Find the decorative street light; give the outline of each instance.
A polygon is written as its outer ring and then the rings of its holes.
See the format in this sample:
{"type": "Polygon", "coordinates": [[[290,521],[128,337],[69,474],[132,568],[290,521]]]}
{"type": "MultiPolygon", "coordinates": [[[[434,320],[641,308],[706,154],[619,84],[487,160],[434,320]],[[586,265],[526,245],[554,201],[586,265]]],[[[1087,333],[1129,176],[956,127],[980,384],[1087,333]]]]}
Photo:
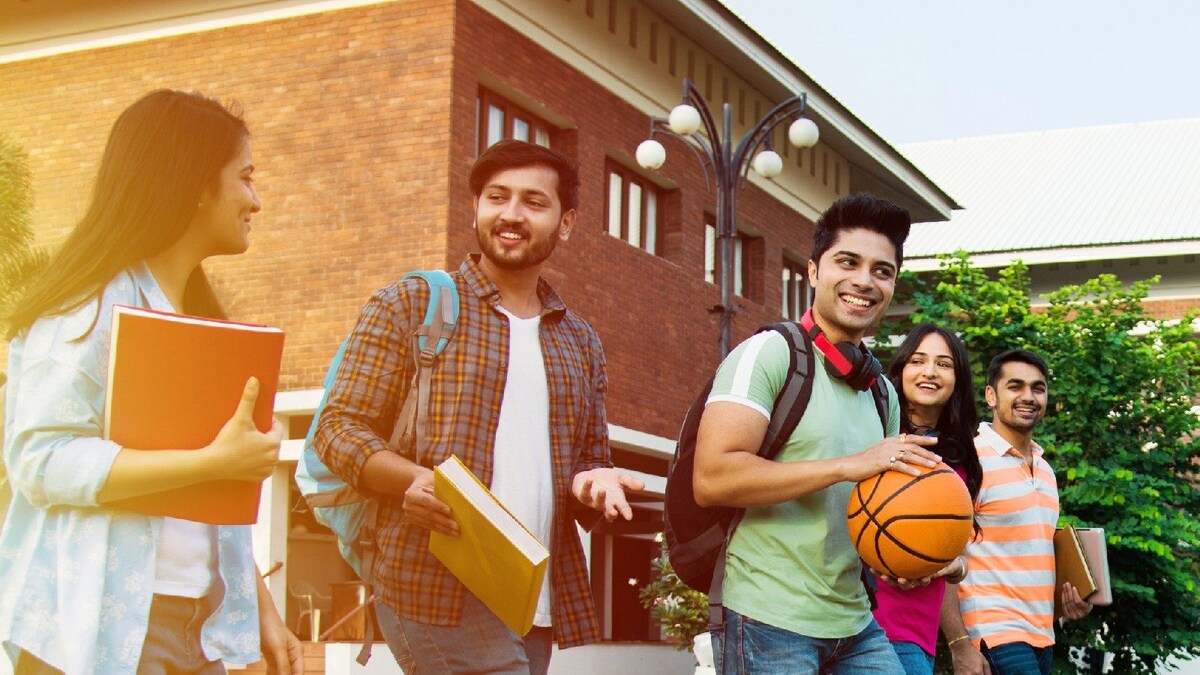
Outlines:
{"type": "Polygon", "coordinates": [[[737,193],[750,167],[767,179],[781,174],[783,166],[782,158],[772,149],[771,134],[778,125],[793,115],[800,115],[788,128],[788,140],[799,149],[817,144],[819,133],[816,124],[803,116],[806,110],[806,94],[795,95],[777,105],[734,145],[732,134],[732,106],[728,103],[723,104],[723,128],[718,130],[707,103],[690,79],[685,79],[682,103],[671,110],[667,118],[651,118],[649,139],[639,145],[635,153],[639,165],[648,170],[657,170],[666,160],[665,147],[653,137],[659,133],[670,134],[683,140],[701,160],[707,181],[710,167],[715,178],[717,204],[716,227],[719,244],[720,274],[720,304],[712,309],[721,312],[720,352],[723,359],[730,350],[731,318],[737,310],[732,301],[734,240],[736,232],[737,193]],[[703,136],[696,134],[703,129],[703,136]]]}

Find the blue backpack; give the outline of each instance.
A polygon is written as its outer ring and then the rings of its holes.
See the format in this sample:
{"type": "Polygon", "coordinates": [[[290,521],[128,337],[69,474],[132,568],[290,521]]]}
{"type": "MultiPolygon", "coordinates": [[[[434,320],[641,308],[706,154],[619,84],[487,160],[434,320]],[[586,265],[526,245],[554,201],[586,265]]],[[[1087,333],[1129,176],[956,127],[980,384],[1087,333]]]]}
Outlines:
{"type": "MultiPolygon", "coordinates": [[[[295,479],[304,499],[317,521],[333,530],[341,554],[366,585],[367,597],[373,597],[372,583],[375,551],[375,525],[378,502],[356,491],[326,467],[318,456],[313,443],[320,417],[337,377],[348,343],[348,338],[339,346],[326,372],[321,400],[315,412],[296,468],[295,479]]],[[[432,374],[438,357],[452,338],[459,315],[459,301],[456,284],[447,272],[435,270],[410,272],[404,276],[423,279],[430,289],[430,299],[423,322],[411,337],[410,353],[415,363],[415,372],[406,398],[400,409],[389,444],[394,449],[412,446],[423,448],[432,374]]],[[[365,664],[370,652],[371,638],[369,632],[358,661],[365,664]]]]}

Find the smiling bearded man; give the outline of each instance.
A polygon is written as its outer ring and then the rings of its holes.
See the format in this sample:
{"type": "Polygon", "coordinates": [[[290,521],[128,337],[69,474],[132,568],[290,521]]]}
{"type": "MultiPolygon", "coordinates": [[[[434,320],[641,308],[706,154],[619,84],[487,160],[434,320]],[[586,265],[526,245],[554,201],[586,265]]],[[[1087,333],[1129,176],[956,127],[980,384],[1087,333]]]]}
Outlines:
{"type": "Polygon", "coordinates": [[[1062,613],[1067,620],[1085,617],[1092,608],[1068,582],[1057,588],[1053,539],[1060,511],[1055,475],[1031,435],[1044,416],[1047,405],[1049,371],[1044,359],[1032,352],[1020,349],[1003,352],[990,362],[985,397],[994,414],[992,423],[981,422],[975,444],[984,474],[976,504],[980,536],[967,545],[970,576],[958,586],[958,603],[949,597],[943,606],[943,629],[951,646],[956,673],[1007,675],[1049,674],[1052,661],[1055,594],[1061,594],[1062,613]]]}
{"type": "Polygon", "coordinates": [[[593,328],[570,310],[542,276],[543,266],[560,241],[567,241],[576,219],[579,179],[576,164],[554,150],[510,139],[493,145],[480,155],[469,176],[480,255],[471,255],[452,276],[458,290],[460,317],[451,342],[433,372],[424,447],[389,448],[386,439],[415,370],[409,340],[429,302],[428,287],[412,278],[378,290],[363,309],[318,426],[315,446],[326,466],[363,494],[387,497],[380,501],[375,577],[382,596],[376,610],[379,627],[405,673],[491,672],[545,674],[554,642],[561,649],[593,641],[600,637],[576,517],[587,527],[599,518],[632,518],[625,492],[642,489],[642,482],[612,468],[604,403],[607,381],[602,346],[593,328]],[[430,531],[456,537],[460,530],[449,507],[432,494],[432,468],[452,454],[460,458],[514,516],[550,550],[551,558],[528,635],[516,635],[429,552],[430,531]]]}

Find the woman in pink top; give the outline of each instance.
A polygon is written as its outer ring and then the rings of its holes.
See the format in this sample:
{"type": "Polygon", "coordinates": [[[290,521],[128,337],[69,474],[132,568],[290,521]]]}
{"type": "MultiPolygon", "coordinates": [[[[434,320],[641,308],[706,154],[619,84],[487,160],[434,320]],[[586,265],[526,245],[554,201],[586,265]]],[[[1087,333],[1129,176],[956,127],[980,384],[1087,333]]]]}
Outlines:
{"type": "MultiPolygon", "coordinates": [[[[888,374],[898,393],[902,419],[901,432],[938,437],[938,443],[934,449],[965,481],[973,502],[977,496],[982,478],[982,471],[973,443],[978,419],[967,352],[964,343],[951,331],[923,322],[912,330],[889,365],[888,374]]],[[[932,675],[940,612],[948,584],[956,584],[966,576],[966,558],[960,557],[922,583],[883,579],[876,591],[878,606],[874,614],[890,640],[908,675],[932,675]]]]}

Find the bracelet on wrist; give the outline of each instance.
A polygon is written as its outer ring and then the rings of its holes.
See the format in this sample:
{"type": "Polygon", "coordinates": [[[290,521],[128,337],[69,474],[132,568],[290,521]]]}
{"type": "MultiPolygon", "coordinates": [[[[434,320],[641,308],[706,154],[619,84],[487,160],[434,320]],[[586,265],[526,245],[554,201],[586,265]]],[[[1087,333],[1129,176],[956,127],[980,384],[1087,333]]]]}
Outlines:
{"type": "Polygon", "coordinates": [[[964,634],[948,641],[946,646],[951,647],[956,643],[965,640],[969,639],[969,634],[964,634]]]}

